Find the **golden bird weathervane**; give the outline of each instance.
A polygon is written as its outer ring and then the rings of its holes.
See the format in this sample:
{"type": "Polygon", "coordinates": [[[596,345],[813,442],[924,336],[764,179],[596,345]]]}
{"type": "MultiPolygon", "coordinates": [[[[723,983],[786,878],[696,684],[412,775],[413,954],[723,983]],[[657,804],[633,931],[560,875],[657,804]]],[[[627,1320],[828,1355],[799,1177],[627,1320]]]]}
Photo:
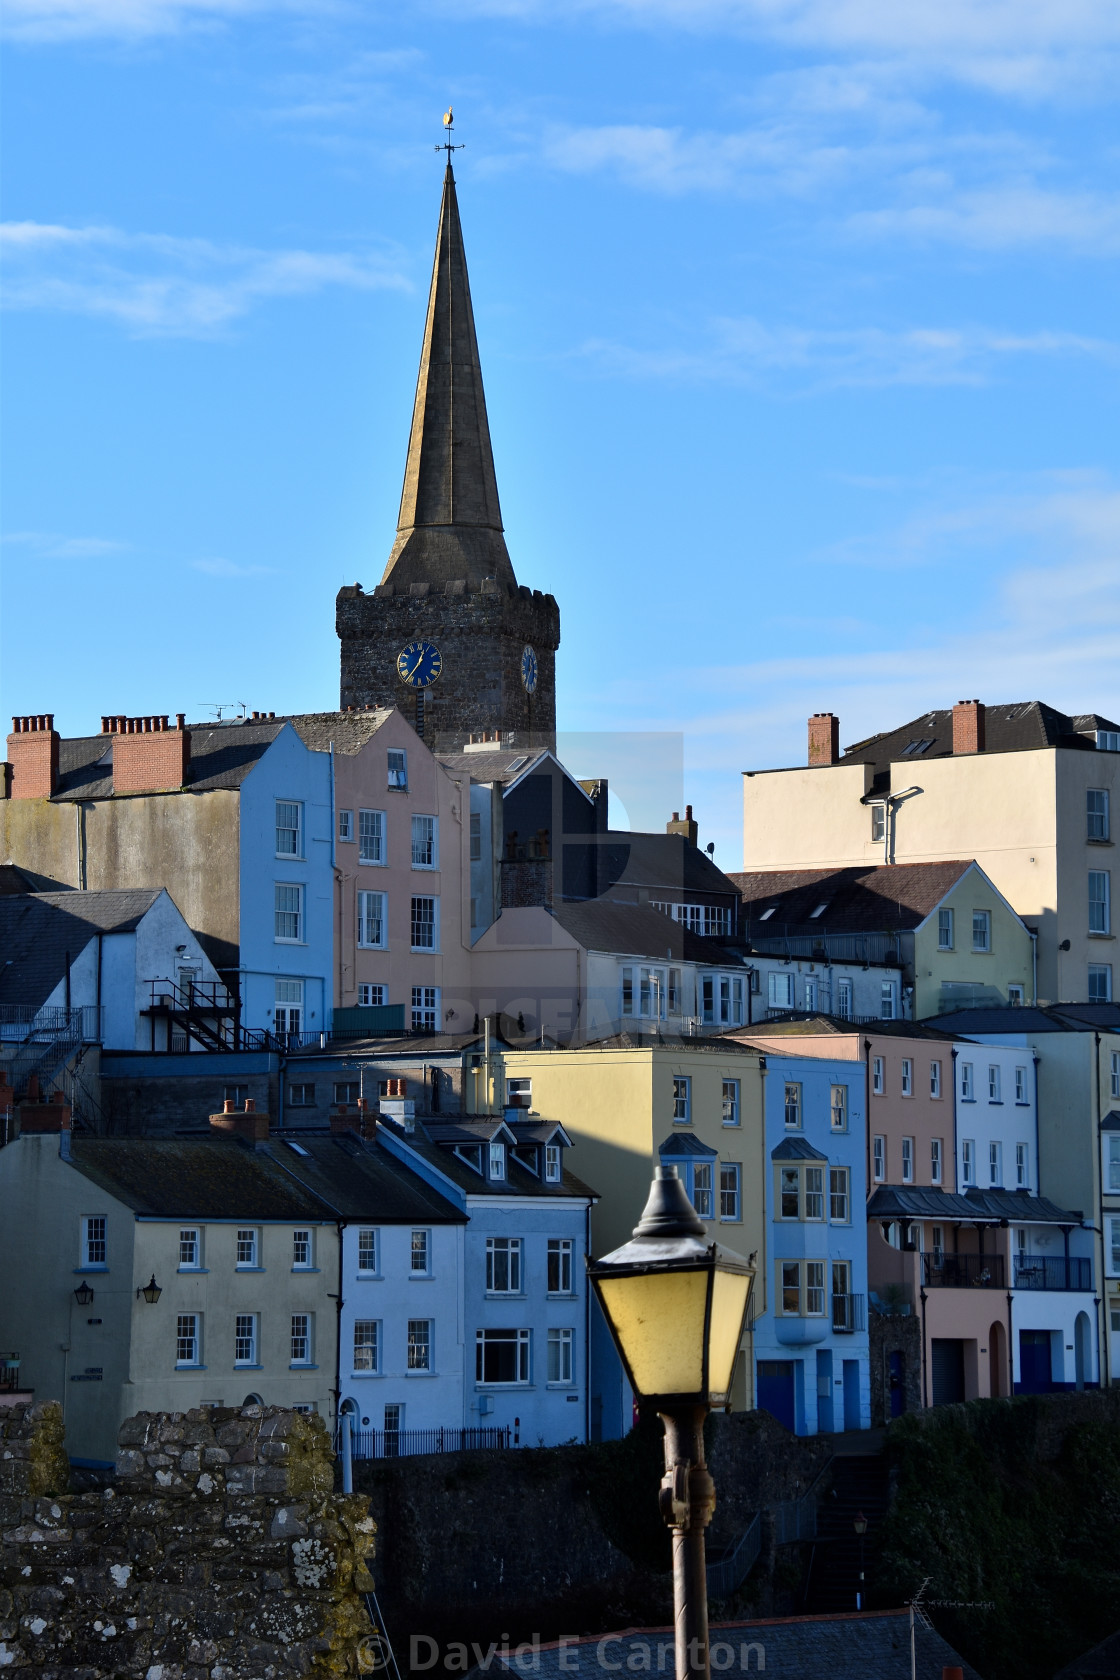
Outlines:
{"type": "Polygon", "coordinates": [[[448,153],[448,167],[451,163],[451,155],[455,150],[464,149],[465,143],[461,143],[457,145],[452,142],[454,118],[453,109],[449,106],[442,119],[444,128],[446,132],[446,138],[444,142],[433,149],[437,151],[444,150],[448,153]]]}

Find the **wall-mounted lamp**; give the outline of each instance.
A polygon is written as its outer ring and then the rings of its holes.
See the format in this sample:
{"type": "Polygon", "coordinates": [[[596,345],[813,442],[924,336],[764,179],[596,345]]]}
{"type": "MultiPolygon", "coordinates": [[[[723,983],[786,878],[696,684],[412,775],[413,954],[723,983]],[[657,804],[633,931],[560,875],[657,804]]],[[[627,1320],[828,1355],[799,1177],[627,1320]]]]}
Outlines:
{"type": "Polygon", "coordinates": [[[136,1298],[140,1299],[141,1293],[148,1304],[157,1304],[163,1290],[157,1284],[153,1273],[147,1286],[138,1287],[136,1291],[136,1298]]]}
{"type": "Polygon", "coordinates": [[[83,1279],[82,1283],[73,1291],[75,1299],[80,1307],[88,1307],[94,1299],[94,1290],[89,1286],[87,1281],[83,1279]]]}

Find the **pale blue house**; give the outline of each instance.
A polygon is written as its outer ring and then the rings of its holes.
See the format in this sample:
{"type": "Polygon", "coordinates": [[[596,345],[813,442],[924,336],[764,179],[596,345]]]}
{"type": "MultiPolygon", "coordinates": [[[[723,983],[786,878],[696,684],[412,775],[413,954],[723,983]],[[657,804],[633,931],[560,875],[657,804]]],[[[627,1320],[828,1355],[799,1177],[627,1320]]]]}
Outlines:
{"type": "Polygon", "coordinates": [[[766,1309],[753,1321],[756,1401],[797,1434],[829,1433],[870,1427],[870,1384],[867,1315],[865,1074],[862,1063],[770,1054],[766,1084],[766,1309]]]}

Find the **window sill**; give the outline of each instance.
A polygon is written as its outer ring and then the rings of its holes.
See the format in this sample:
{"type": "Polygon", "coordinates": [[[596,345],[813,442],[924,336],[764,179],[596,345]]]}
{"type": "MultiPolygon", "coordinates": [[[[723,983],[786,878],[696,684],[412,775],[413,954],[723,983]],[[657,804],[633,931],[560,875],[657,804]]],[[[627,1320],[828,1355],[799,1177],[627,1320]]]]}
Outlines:
{"type": "Polygon", "coordinates": [[[429,1370],[406,1369],[404,1374],[407,1379],[429,1379],[436,1378],[439,1373],[429,1370]]]}
{"type": "Polygon", "coordinates": [[[298,854],[282,853],[276,852],[274,855],[276,861],[287,863],[305,863],[307,860],[306,855],[298,854]]]}
{"type": "Polygon", "coordinates": [[[319,1369],[318,1365],[314,1363],[301,1361],[291,1361],[289,1364],[289,1370],[294,1371],[314,1371],[319,1369]]]}
{"type": "Polygon", "coordinates": [[[1004,1106],[1003,1099],[1001,1098],[988,1098],[988,1106],[1004,1106]]]}
{"type": "Polygon", "coordinates": [[[209,1273],[209,1268],[198,1266],[179,1266],[176,1274],[185,1276],[194,1275],[203,1275],[209,1273]]]}
{"type": "Polygon", "coordinates": [[[960,1099],[961,1104],[965,1103],[972,1104],[978,1100],[974,1097],[968,1097],[962,1095],[960,1099]]]}
{"type": "Polygon", "coordinates": [[[407,1281],[414,1282],[425,1282],[434,1281],[434,1274],[429,1273],[410,1273],[407,1281]]]}
{"type": "Polygon", "coordinates": [[[260,1363],[250,1362],[234,1361],[234,1370],[251,1370],[258,1371],[264,1368],[260,1363]]]}
{"type": "Polygon", "coordinates": [[[476,1380],[475,1393],[482,1393],[519,1391],[523,1392],[532,1390],[537,1386],[530,1382],[516,1381],[506,1383],[496,1382],[480,1382],[476,1380]]]}
{"type": "Polygon", "coordinates": [[[569,1391],[575,1387],[574,1383],[558,1381],[557,1382],[549,1381],[545,1386],[548,1391],[560,1392],[569,1391]]]}
{"type": "Polygon", "coordinates": [[[374,859],[359,856],[358,861],[359,867],[387,867],[387,859],[374,859]]]}
{"type": "Polygon", "coordinates": [[[551,1301],[574,1301],[579,1299],[578,1295],[573,1291],[548,1291],[546,1298],[551,1301]]]}
{"type": "Polygon", "coordinates": [[[517,1301],[526,1299],[526,1294],[524,1290],[513,1292],[488,1290],[484,1292],[484,1299],[488,1301],[517,1301]]]}
{"type": "Polygon", "coordinates": [[[279,936],[274,936],[274,943],[280,945],[287,945],[295,947],[301,947],[305,946],[307,942],[303,940],[297,939],[284,938],[279,936]]]}
{"type": "Polygon", "coordinates": [[[357,1381],[369,1379],[378,1379],[384,1376],[383,1372],[363,1370],[364,1371],[356,1371],[351,1373],[351,1379],[357,1381]]]}
{"type": "Polygon", "coordinates": [[[84,1267],[76,1267],[72,1269],[72,1275],[83,1275],[95,1273],[99,1275],[107,1275],[110,1269],[107,1264],[91,1264],[84,1267]]]}
{"type": "Polygon", "coordinates": [[[293,1265],[291,1269],[293,1275],[314,1275],[319,1273],[321,1269],[317,1267],[303,1266],[299,1266],[293,1265]]]}
{"type": "Polygon", "coordinates": [[[244,1264],[239,1264],[235,1266],[235,1273],[241,1274],[263,1273],[265,1269],[264,1266],[244,1264]]]}
{"type": "Polygon", "coordinates": [[[436,955],[441,954],[439,947],[427,946],[419,947],[412,945],[409,950],[413,954],[417,954],[436,955]]]}
{"type": "Polygon", "coordinates": [[[1110,941],[1116,937],[1109,932],[1095,931],[1090,930],[1086,936],[1089,940],[1100,941],[1110,941]]]}
{"type": "Polygon", "coordinates": [[[360,1271],[355,1274],[355,1281],[359,1282],[376,1281],[384,1281],[384,1274],[380,1272],[375,1272],[360,1271]]]}
{"type": "Polygon", "coordinates": [[[1029,1100],[1016,1099],[1014,1106],[1019,1106],[1027,1108],[1031,1106],[1029,1100]]]}
{"type": "Polygon", "coordinates": [[[178,1372],[189,1372],[204,1371],[208,1368],[205,1364],[181,1362],[176,1361],[174,1369],[178,1372]]]}
{"type": "Polygon", "coordinates": [[[739,1120],[725,1120],[721,1123],[724,1129],[735,1129],[740,1127],[741,1123],[739,1120]]]}

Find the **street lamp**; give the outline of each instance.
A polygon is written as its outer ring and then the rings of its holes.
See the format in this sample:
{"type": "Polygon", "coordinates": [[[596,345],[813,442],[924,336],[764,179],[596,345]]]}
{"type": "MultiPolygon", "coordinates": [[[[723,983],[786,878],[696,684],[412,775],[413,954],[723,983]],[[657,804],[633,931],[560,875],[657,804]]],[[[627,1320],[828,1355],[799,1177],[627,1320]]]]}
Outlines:
{"type": "Polygon", "coordinates": [[[88,1307],[94,1299],[94,1292],[85,1279],[81,1283],[73,1292],[76,1302],[82,1307],[88,1307]]]}
{"type": "Polygon", "coordinates": [[[157,1285],[153,1272],[148,1286],[138,1287],[136,1291],[136,1298],[140,1299],[141,1293],[148,1304],[156,1304],[162,1293],[162,1288],[157,1285]]]}
{"type": "Polygon", "coordinates": [[[853,1524],[854,1530],[859,1540],[859,1588],[857,1592],[857,1609],[863,1609],[862,1601],[864,1594],[865,1573],[864,1568],[864,1550],[865,1538],[868,1526],[868,1520],[861,1510],[854,1519],[853,1524]]]}
{"type": "Polygon", "coordinates": [[[657,1409],[664,1426],[665,1473],[660,1492],[660,1513],[672,1530],[677,1680],[710,1680],[704,1532],[714,1510],[715,1490],[704,1459],[703,1425],[710,1408],[727,1405],[755,1271],[740,1255],[705,1240],[706,1233],[673,1166],[658,1166],[644,1212],[630,1242],[588,1266],[588,1274],[634,1392],[657,1409]]]}

